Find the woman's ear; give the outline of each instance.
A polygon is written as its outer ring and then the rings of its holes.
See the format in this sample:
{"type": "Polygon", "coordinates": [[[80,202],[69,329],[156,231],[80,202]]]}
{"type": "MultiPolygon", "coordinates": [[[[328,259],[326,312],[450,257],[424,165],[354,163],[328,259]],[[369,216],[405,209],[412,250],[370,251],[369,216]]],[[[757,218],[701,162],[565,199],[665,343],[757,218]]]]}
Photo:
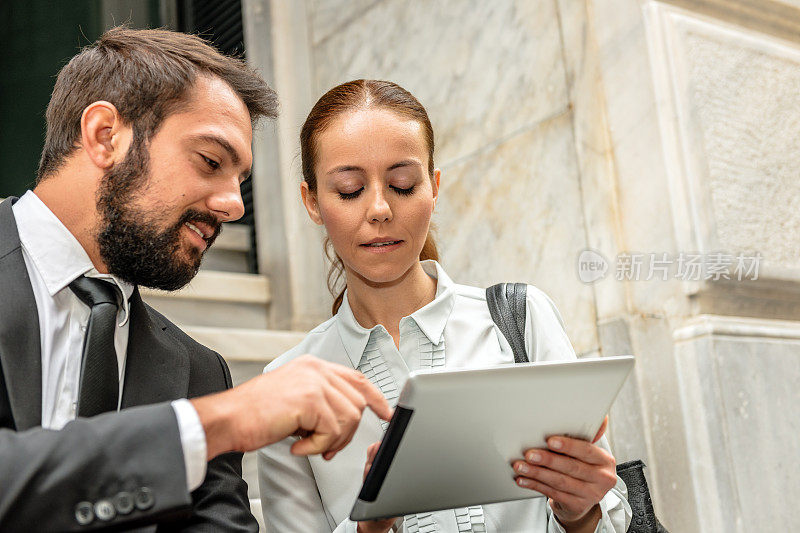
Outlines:
{"type": "Polygon", "coordinates": [[[123,125],[121,118],[115,106],[107,101],[97,101],[85,108],[81,117],[81,147],[92,162],[99,168],[105,170],[124,159],[128,147],[130,143],[131,133],[130,128],[123,125]]]}
{"type": "Polygon", "coordinates": [[[324,223],[319,211],[319,207],[316,194],[310,190],[307,182],[303,181],[301,184],[301,198],[311,220],[318,225],[323,225],[324,223]]]}
{"type": "Polygon", "coordinates": [[[433,196],[433,207],[435,207],[438,196],[439,189],[440,183],[441,173],[440,169],[435,169],[432,182],[433,196]]]}

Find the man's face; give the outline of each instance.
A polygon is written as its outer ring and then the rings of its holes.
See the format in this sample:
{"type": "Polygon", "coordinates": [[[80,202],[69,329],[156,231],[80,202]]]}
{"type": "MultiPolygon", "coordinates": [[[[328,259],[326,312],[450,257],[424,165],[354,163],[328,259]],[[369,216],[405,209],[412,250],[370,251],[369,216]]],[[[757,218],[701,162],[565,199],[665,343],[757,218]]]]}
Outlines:
{"type": "Polygon", "coordinates": [[[106,174],[98,192],[97,206],[101,219],[97,238],[101,256],[110,272],[133,284],[165,290],[176,290],[189,282],[198,270],[203,254],[220,232],[222,222],[235,220],[245,214],[239,185],[250,174],[252,129],[247,107],[230,87],[219,78],[199,77],[190,93],[188,104],[166,118],[145,147],[139,135],[134,135],[134,140],[123,162],[110,169],[106,174]]]}

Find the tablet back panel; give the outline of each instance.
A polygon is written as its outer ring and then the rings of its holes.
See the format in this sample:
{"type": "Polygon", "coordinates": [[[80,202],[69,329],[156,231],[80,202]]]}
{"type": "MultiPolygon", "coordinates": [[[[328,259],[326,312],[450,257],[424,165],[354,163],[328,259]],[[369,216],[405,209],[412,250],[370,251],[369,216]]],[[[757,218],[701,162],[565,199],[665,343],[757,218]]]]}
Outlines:
{"type": "Polygon", "coordinates": [[[482,369],[412,372],[401,394],[397,410],[351,515],[354,521],[542,496],[538,493],[516,486],[511,461],[521,458],[525,449],[545,446],[546,436],[569,435],[588,440],[594,436],[633,365],[633,356],[624,356],[561,362],[529,363],[482,369]]]}

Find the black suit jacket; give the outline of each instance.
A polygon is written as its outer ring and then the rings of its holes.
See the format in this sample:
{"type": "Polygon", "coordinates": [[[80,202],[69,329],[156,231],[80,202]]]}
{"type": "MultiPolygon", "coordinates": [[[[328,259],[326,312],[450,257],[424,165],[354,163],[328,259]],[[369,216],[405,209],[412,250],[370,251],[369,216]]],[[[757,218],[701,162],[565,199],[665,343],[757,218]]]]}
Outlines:
{"type": "MultiPolygon", "coordinates": [[[[257,531],[257,523],[250,512],[246,485],[241,476],[241,453],[224,454],[209,462],[204,484],[189,495],[185,482],[185,468],[174,414],[163,406],[141,409],[72,422],[59,433],[34,428],[41,425],[42,376],[40,334],[36,304],[24,260],[11,204],[16,199],[10,198],[0,204],[0,429],[0,531],[60,530],[86,530],[101,527],[120,529],[156,523],[159,531],[257,531]],[[121,492],[140,498],[133,510],[125,514],[118,512],[111,520],[94,519],[90,524],[81,526],[76,519],[76,506],[83,501],[95,505],[102,500],[113,502],[121,492]],[[26,456],[24,449],[34,447],[34,457],[26,456]],[[20,461],[33,461],[27,468],[20,468],[20,461]]],[[[142,301],[137,288],[130,299],[130,326],[121,409],[210,394],[233,386],[226,362],[216,353],[191,339],[171,322],[142,301]]]]}

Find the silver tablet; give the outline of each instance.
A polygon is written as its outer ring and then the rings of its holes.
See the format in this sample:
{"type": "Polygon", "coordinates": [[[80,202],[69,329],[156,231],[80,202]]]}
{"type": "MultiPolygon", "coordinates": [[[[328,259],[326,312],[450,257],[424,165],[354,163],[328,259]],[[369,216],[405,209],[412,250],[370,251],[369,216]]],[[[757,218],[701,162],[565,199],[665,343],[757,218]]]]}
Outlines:
{"type": "Polygon", "coordinates": [[[395,412],[349,518],[355,521],[367,520],[543,496],[515,484],[511,463],[530,448],[546,447],[546,438],[553,435],[567,435],[587,440],[594,436],[634,364],[633,355],[561,362],[540,362],[479,369],[418,371],[412,372],[401,393],[395,412]]]}

